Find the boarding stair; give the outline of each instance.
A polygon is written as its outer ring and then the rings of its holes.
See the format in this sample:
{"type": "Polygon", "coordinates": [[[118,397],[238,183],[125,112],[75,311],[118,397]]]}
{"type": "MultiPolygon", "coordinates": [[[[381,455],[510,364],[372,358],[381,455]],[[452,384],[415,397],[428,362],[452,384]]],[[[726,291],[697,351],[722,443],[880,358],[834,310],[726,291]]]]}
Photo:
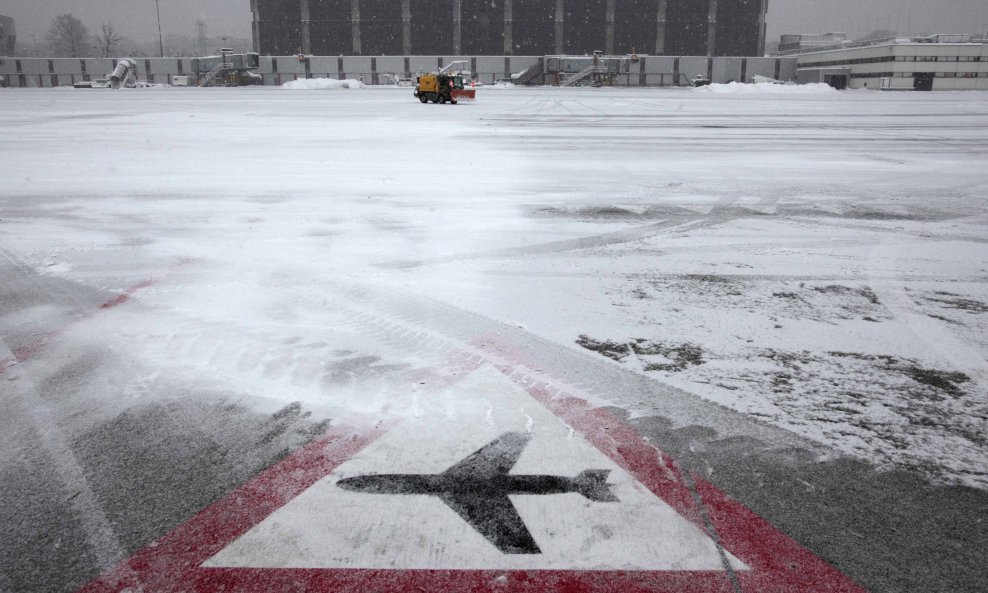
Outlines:
{"type": "Polygon", "coordinates": [[[602,73],[606,75],[607,71],[606,67],[595,65],[591,65],[568,77],[558,85],[564,87],[571,86],[579,82],[596,73],[602,73]]]}
{"type": "Polygon", "coordinates": [[[202,87],[209,85],[211,83],[217,78],[226,72],[234,69],[234,63],[224,60],[219,62],[207,73],[200,78],[199,86],[202,87]]]}

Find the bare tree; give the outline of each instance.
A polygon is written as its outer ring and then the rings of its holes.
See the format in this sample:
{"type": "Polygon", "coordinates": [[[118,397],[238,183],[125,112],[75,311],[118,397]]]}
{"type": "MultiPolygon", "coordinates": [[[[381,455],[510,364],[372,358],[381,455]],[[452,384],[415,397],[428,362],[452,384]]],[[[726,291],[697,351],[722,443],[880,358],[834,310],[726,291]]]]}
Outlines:
{"type": "Polygon", "coordinates": [[[114,47],[120,44],[125,38],[120,34],[111,23],[101,23],[101,31],[93,36],[96,44],[103,58],[109,57],[113,51],[114,47]]]}
{"type": "Polygon", "coordinates": [[[47,40],[54,55],[68,57],[81,57],[89,47],[89,32],[83,23],[77,18],[70,14],[64,14],[56,17],[53,21],[47,35],[47,40]]]}

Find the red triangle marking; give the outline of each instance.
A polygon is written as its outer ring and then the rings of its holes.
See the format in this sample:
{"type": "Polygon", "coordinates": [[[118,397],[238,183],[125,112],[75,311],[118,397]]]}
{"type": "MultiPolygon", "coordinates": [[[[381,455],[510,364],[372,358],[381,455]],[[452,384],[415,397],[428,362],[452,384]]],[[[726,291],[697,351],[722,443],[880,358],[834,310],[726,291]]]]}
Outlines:
{"type": "MultiPolygon", "coordinates": [[[[369,429],[339,427],[293,453],[102,576],[81,588],[78,593],[140,592],[145,593],[259,593],[316,592],[349,593],[425,591],[604,593],[737,593],[726,571],[643,571],[292,569],[204,568],[200,565],[342,464],[385,432],[385,424],[369,429]]],[[[725,549],[746,564],[751,570],[733,571],[741,590],[762,593],[867,593],[860,586],[698,475],[692,479],[710,522],[725,549]]],[[[640,434],[620,419],[580,398],[555,396],[545,385],[529,385],[513,379],[527,392],[689,521],[708,532],[694,499],[676,462],[645,442],[640,434]]],[[[501,368],[509,376],[520,367],[501,368]]],[[[503,357],[507,348],[498,347],[498,356],[503,357]]]]}

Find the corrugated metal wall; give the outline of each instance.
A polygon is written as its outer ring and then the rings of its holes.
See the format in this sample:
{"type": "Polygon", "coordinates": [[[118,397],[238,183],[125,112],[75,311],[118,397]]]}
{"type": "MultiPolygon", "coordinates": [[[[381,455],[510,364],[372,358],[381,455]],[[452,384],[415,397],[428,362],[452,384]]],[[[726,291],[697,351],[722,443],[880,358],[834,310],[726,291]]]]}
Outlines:
{"type": "Polygon", "coordinates": [[[626,54],[635,51],[641,54],[656,54],[656,40],[658,3],[653,0],[622,0],[615,3],[614,26],[614,54],[626,54]]]}
{"type": "MultiPolygon", "coordinates": [[[[311,54],[329,56],[347,55],[353,52],[352,39],[351,0],[320,0],[316,2],[309,0],[311,54]]],[[[266,52],[275,55],[284,54],[288,52],[266,52]]],[[[267,0],[257,3],[263,6],[267,0]]],[[[262,42],[261,47],[266,47],[262,42]]]]}
{"type": "Polygon", "coordinates": [[[411,44],[412,52],[419,55],[439,55],[448,54],[454,52],[453,39],[453,0],[410,0],[411,8],[411,44]]]}
{"type": "Polygon", "coordinates": [[[438,55],[458,51],[481,55],[547,55],[559,53],[582,55],[598,50],[608,53],[629,53],[633,47],[638,53],[674,55],[755,56],[762,52],[762,18],[768,0],[307,0],[308,18],[299,0],[256,0],[256,26],[260,53],[267,55],[289,54],[304,46],[305,38],[312,40],[305,52],[320,55],[392,55],[405,52],[421,55],[438,55]],[[505,46],[505,37],[510,35],[511,43],[505,46]]]}
{"type": "Polygon", "coordinates": [[[499,55],[504,54],[504,3],[499,1],[493,2],[489,0],[462,0],[461,30],[462,34],[461,45],[463,53],[482,55],[499,55]]]}

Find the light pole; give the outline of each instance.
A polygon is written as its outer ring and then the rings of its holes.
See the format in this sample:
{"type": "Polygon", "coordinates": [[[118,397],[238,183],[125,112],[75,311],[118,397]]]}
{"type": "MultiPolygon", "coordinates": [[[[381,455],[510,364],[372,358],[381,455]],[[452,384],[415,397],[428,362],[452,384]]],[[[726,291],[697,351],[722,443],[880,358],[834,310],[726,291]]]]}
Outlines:
{"type": "Polygon", "coordinates": [[[161,28],[160,15],[160,10],[158,0],[155,0],[156,8],[157,21],[159,36],[159,49],[160,57],[164,58],[163,51],[163,44],[161,28]]]}

